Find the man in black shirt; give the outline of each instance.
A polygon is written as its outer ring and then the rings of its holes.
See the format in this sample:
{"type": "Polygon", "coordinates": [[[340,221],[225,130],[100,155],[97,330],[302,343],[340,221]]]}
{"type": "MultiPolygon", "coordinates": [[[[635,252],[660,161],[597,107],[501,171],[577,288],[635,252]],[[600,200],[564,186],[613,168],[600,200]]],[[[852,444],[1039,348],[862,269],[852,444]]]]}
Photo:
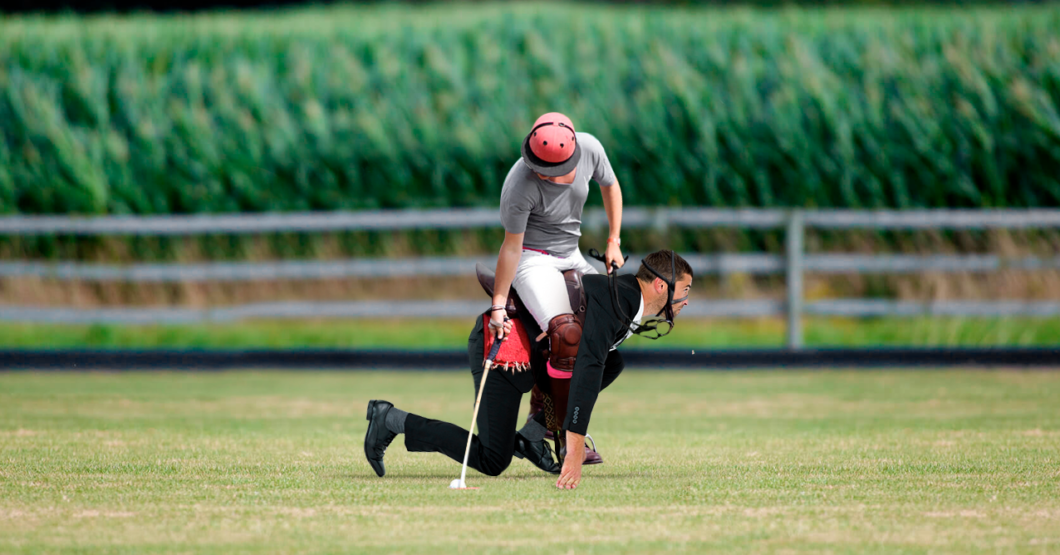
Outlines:
{"type": "MultiPolygon", "coordinates": [[[[636,275],[587,275],[583,277],[584,292],[587,299],[584,328],[570,380],[564,423],[566,445],[582,446],[598,394],[617,378],[625,365],[617,347],[633,333],[651,333],[657,329],[665,333],[686,304],[693,276],[689,264],[672,250],[654,252],[645,258],[636,275]]],[[[497,476],[507,468],[516,449],[527,454],[527,440],[516,433],[521,399],[534,385],[534,373],[498,369],[489,373],[482,396],[478,419],[479,432],[473,439],[467,465],[487,475],[497,476]]],[[[387,447],[397,434],[404,432],[406,448],[412,452],[440,452],[462,463],[469,431],[453,424],[429,419],[402,411],[386,401],[372,400],[368,406],[369,425],[365,441],[366,458],[379,476],[385,475],[383,456],[387,447]]],[[[484,343],[482,318],[478,318],[468,342],[469,359],[477,394],[483,367],[484,343]]],[[[565,458],[556,487],[573,490],[580,482],[583,457],[569,456],[565,458]]]]}

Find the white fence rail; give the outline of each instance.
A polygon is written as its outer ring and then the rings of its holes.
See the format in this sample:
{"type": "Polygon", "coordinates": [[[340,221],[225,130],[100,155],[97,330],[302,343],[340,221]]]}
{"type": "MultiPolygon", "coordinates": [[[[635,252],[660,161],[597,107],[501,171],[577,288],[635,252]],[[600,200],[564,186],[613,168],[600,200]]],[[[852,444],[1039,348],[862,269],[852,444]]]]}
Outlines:
{"type": "MultiPolygon", "coordinates": [[[[271,213],[216,215],[126,217],[0,216],[0,235],[44,235],[49,234],[171,236],[206,234],[245,234],[289,232],[379,231],[421,229],[464,229],[500,226],[498,209],[470,208],[465,209],[413,210],[387,210],[360,212],[291,213],[271,213]]],[[[805,226],[825,229],[927,229],[1060,228],[1060,210],[926,210],[892,211],[817,210],[800,212],[805,226]]],[[[772,209],[756,210],[751,209],[733,210],[693,208],[649,208],[629,207],[623,213],[623,229],[732,227],[741,228],[780,228],[787,225],[793,211],[772,209]]],[[[583,216],[583,227],[588,230],[606,229],[605,213],[599,208],[586,210],[583,216]]]]}
{"type": "MultiPolygon", "coordinates": [[[[937,256],[804,254],[803,239],[806,227],[826,229],[1013,229],[1060,228],[1060,210],[966,210],[846,211],[673,209],[626,208],[623,215],[623,229],[710,228],[724,227],[787,230],[785,256],[762,254],[691,255],[687,257],[697,274],[785,274],[789,285],[786,300],[700,302],[688,307],[686,315],[730,318],[787,314],[789,347],[798,348],[802,342],[801,319],[802,314],[861,316],[898,315],[1010,316],[1060,316],[1060,302],[966,301],[927,303],[856,299],[837,299],[805,303],[801,292],[804,272],[835,273],[975,272],[1060,269],[1060,257],[937,256]]],[[[185,235],[494,228],[500,226],[497,209],[468,209],[194,216],[120,217],[0,217],[0,235],[110,235],[177,236],[185,235]]],[[[120,265],[0,261],[0,278],[27,277],[61,280],[152,282],[238,281],[290,279],[377,278],[400,276],[470,276],[477,261],[492,267],[496,257],[444,258],[425,257],[412,259],[120,265]]],[[[210,309],[79,309],[0,306],[0,321],[166,323],[232,320],[257,317],[280,318],[333,317],[466,317],[483,309],[479,301],[371,302],[269,303],[210,309]]],[[[603,210],[591,209],[584,214],[583,227],[599,231],[607,226],[603,210]]]]}

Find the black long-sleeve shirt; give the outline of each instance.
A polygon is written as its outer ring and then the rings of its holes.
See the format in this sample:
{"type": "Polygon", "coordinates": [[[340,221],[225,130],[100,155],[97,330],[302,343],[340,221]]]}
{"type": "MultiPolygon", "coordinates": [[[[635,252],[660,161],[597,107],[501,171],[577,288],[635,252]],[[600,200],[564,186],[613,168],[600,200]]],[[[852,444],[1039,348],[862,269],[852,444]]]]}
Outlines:
{"type": "MultiPolygon", "coordinates": [[[[582,435],[586,434],[592,411],[603,385],[605,366],[612,348],[625,339],[629,330],[622,316],[615,313],[607,275],[585,275],[582,281],[587,298],[585,323],[572,376],[564,429],[582,435]]],[[[632,319],[641,308],[641,292],[634,275],[622,275],[615,278],[618,284],[620,307],[632,319]]]]}

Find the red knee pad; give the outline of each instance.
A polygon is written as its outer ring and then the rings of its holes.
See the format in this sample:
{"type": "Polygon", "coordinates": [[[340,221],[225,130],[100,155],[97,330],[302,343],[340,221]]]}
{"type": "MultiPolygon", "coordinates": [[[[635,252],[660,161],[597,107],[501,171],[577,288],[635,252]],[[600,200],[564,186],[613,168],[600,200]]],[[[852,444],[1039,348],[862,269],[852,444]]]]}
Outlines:
{"type": "MultiPolygon", "coordinates": [[[[502,344],[493,362],[495,368],[508,370],[509,369],[519,372],[530,368],[530,354],[531,348],[528,335],[521,321],[517,318],[512,321],[513,327],[507,338],[502,344]]],[[[483,359],[488,355],[496,338],[489,328],[490,316],[487,312],[483,315],[484,345],[483,359]]]]}

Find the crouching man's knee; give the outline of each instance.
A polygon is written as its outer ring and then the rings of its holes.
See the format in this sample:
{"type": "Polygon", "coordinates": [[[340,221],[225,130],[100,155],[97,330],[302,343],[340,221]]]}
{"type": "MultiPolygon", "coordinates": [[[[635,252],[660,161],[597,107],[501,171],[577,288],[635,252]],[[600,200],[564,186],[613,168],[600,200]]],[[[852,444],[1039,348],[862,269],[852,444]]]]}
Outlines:
{"type": "Polygon", "coordinates": [[[510,465],[513,456],[510,452],[506,457],[504,456],[491,454],[482,458],[480,472],[488,476],[495,477],[501,475],[510,465]]]}

